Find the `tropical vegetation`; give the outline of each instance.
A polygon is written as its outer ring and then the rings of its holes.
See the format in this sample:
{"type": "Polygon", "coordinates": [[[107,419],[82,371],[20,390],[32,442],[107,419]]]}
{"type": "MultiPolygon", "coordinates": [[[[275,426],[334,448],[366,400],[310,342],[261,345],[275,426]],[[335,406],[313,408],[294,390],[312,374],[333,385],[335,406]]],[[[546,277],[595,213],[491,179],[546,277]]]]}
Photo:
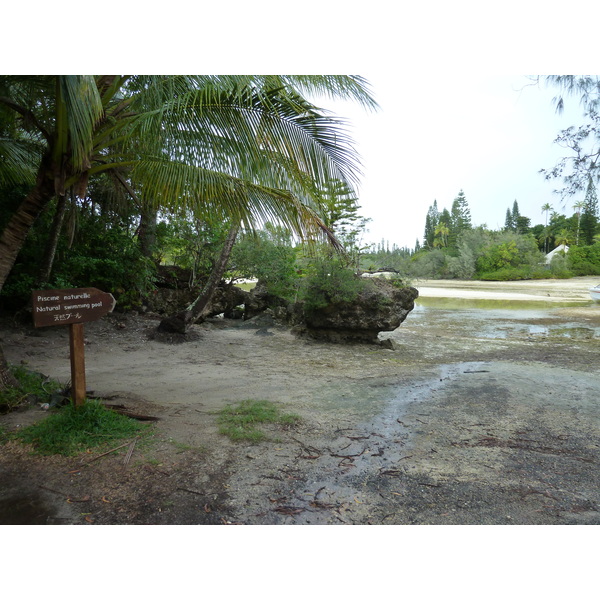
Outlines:
{"type": "MultiPolygon", "coordinates": [[[[221,262],[213,259],[212,274],[227,261],[222,244],[228,239],[231,247],[239,230],[254,231],[269,221],[286,227],[300,242],[324,240],[339,248],[336,238],[321,217],[322,192],[333,180],[352,191],[359,175],[359,159],[343,121],[316,106],[309,98],[320,95],[353,100],[371,110],[377,106],[363,77],[352,76],[73,76],[0,76],[0,288],[5,302],[22,301],[33,288],[95,285],[124,296],[125,306],[150,289],[160,252],[177,252],[177,227],[192,233],[193,242],[221,247],[221,262]],[[193,231],[202,231],[205,239],[195,240],[193,231]],[[161,239],[171,237],[170,244],[160,246],[161,239]]],[[[15,384],[0,353],[1,384],[15,384]]],[[[187,257],[198,271],[208,266],[197,253],[187,257]]],[[[211,290],[203,288],[203,302],[211,290]]]]}

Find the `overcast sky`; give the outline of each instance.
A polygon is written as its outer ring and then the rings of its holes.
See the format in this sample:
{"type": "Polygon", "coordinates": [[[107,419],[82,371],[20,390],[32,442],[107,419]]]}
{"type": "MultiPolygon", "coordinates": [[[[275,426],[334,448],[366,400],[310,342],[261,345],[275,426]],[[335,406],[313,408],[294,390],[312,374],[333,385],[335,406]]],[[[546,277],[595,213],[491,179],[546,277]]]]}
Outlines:
{"type": "Polygon", "coordinates": [[[360,196],[361,214],[371,219],[367,240],[377,243],[383,238],[400,246],[414,247],[417,238],[422,241],[426,212],[435,199],[440,210],[450,209],[454,199],[462,188],[469,205],[474,226],[485,224],[492,229],[502,228],[507,210],[517,200],[521,214],[530,218],[533,224],[544,223],[541,206],[548,202],[559,212],[572,213],[573,198],[565,205],[553,190],[561,186],[559,181],[546,181],[539,171],[543,168],[552,168],[560,157],[569,153],[553,142],[559,130],[582,122],[582,112],[576,99],[571,97],[563,114],[558,116],[551,100],[559,91],[545,85],[531,85],[532,80],[522,75],[502,76],[455,73],[442,74],[428,72],[401,79],[362,73],[371,83],[382,110],[374,114],[348,104],[329,105],[341,116],[348,117],[352,124],[352,132],[364,165],[360,196]]]}

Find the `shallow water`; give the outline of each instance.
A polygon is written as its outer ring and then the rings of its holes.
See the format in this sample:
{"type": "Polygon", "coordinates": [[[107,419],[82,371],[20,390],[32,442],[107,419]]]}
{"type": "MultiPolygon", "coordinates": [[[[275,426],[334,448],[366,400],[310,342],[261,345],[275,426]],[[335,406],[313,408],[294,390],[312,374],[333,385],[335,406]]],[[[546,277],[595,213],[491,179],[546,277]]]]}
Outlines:
{"type": "Polygon", "coordinates": [[[575,340],[594,339],[600,338],[600,327],[585,320],[578,321],[570,317],[568,321],[563,317],[561,309],[576,306],[589,306],[593,303],[583,303],[530,302],[503,300],[488,300],[435,298],[416,301],[414,310],[406,317],[411,326],[429,326],[434,322],[453,330],[464,330],[466,335],[491,339],[503,339],[517,335],[567,338],[575,340]]]}
{"type": "Polygon", "coordinates": [[[563,308],[589,306],[594,302],[590,300],[556,301],[534,300],[516,300],[494,299],[468,298],[432,297],[419,297],[415,303],[415,306],[444,309],[469,309],[473,308],[488,309],[508,310],[512,311],[521,309],[526,310],[535,310],[541,308],[563,308]]]}

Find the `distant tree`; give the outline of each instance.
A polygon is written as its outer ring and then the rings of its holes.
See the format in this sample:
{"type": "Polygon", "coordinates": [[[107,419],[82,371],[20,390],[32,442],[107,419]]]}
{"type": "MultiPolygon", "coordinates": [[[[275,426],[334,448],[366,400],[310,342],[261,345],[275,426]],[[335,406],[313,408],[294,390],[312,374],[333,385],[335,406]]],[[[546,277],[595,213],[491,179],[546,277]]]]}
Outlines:
{"type": "Polygon", "coordinates": [[[544,251],[546,254],[549,252],[548,243],[548,215],[550,210],[551,212],[552,207],[549,203],[545,203],[542,207],[542,212],[545,213],[546,218],[545,222],[544,235],[544,251]]]}
{"type": "Polygon", "coordinates": [[[446,247],[448,242],[448,237],[450,230],[446,223],[444,221],[440,221],[440,223],[436,226],[435,230],[435,234],[434,247],[446,247]]]}
{"type": "Polygon", "coordinates": [[[451,220],[449,240],[449,246],[456,248],[458,244],[458,240],[461,234],[466,230],[472,228],[470,210],[466,199],[463,190],[460,190],[458,196],[454,199],[451,210],[451,220]]]}
{"type": "Polygon", "coordinates": [[[545,225],[547,226],[548,224],[548,217],[549,211],[553,210],[552,209],[552,207],[549,203],[545,203],[542,207],[542,212],[545,213],[546,217],[545,225]]]}
{"type": "Polygon", "coordinates": [[[572,243],[573,237],[573,233],[566,229],[561,229],[555,237],[555,248],[563,245],[568,246],[572,243]]]}
{"type": "Polygon", "coordinates": [[[424,236],[424,242],[423,244],[425,247],[432,248],[434,244],[435,234],[435,228],[439,222],[439,213],[437,205],[437,200],[434,200],[433,204],[429,208],[426,216],[424,236]]]}
{"type": "Polygon", "coordinates": [[[511,215],[513,226],[513,230],[516,231],[518,227],[518,220],[521,215],[519,209],[517,200],[515,199],[512,210],[511,215]]]}
{"type": "Polygon", "coordinates": [[[507,231],[513,231],[515,228],[512,215],[510,208],[508,208],[506,212],[506,214],[504,228],[507,231]]]}
{"type": "Polygon", "coordinates": [[[585,201],[577,201],[573,206],[576,212],[577,222],[575,244],[579,245],[580,228],[582,211],[585,207],[585,201]]]}
{"type": "Polygon", "coordinates": [[[448,209],[444,208],[439,217],[438,224],[443,222],[446,226],[446,227],[450,228],[452,223],[452,218],[450,213],[448,209]]]}
{"type": "Polygon", "coordinates": [[[583,211],[581,215],[581,232],[580,230],[581,240],[583,245],[590,245],[594,243],[594,237],[598,229],[598,202],[595,185],[591,176],[588,179],[588,185],[585,197],[583,211]]]}
{"type": "Polygon", "coordinates": [[[528,233],[531,225],[531,220],[527,217],[519,215],[515,220],[515,229],[516,233],[520,234],[524,234],[528,233]]]}

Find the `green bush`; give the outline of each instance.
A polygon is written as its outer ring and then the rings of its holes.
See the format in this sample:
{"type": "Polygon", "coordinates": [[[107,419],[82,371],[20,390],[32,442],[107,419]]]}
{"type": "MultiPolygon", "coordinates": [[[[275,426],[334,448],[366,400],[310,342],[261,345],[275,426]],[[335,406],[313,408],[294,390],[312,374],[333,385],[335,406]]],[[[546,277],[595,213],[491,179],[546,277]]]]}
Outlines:
{"type": "Polygon", "coordinates": [[[265,232],[258,232],[254,235],[248,234],[240,238],[234,247],[230,258],[229,275],[237,277],[258,279],[265,285],[268,292],[276,296],[290,300],[294,299],[299,283],[299,276],[296,269],[296,250],[291,246],[273,242],[265,232]]]}
{"type": "MultiPolygon", "coordinates": [[[[50,279],[45,288],[64,288],[95,287],[115,295],[119,309],[124,307],[119,296],[126,292],[130,293],[126,299],[127,307],[135,305],[144,294],[153,287],[156,277],[155,263],[143,256],[138,242],[126,223],[113,222],[108,216],[104,218],[81,214],[75,234],[72,240],[66,234],[66,225],[59,239],[50,279]]],[[[39,286],[40,272],[49,235],[50,215],[44,213],[32,229],[4,286],[0,295],[4,307],[9,310],[17,310],[28,302],[32,290],[39,286]]]]}
{"type": "Polygon", "coordinates": [[[305,307],[308,311],[321,309],[332,304],[354,301],[362,291],[372,284],[367,279],[359,277],[350,269],[343,267],[336,258],[328,259],[322,259],[315,262],[309,270],[300,291],[300,299],[305,303],[305,307]]]}
{"type": "Polygon", "coordinates": [[[590,246],[571,246],[566,256],[567,265],[570,271],[577,276],[596,275],[600,275],[600,244],[595,244],[590,246]]]}
{"type": "Polygon", "coordinates": [[[514,268],[507,267],[490,272],[479,273],[479,279],[490,281],[504,281],[521,280],[532,279],[532,271],[526,267],[514,268]]]}

